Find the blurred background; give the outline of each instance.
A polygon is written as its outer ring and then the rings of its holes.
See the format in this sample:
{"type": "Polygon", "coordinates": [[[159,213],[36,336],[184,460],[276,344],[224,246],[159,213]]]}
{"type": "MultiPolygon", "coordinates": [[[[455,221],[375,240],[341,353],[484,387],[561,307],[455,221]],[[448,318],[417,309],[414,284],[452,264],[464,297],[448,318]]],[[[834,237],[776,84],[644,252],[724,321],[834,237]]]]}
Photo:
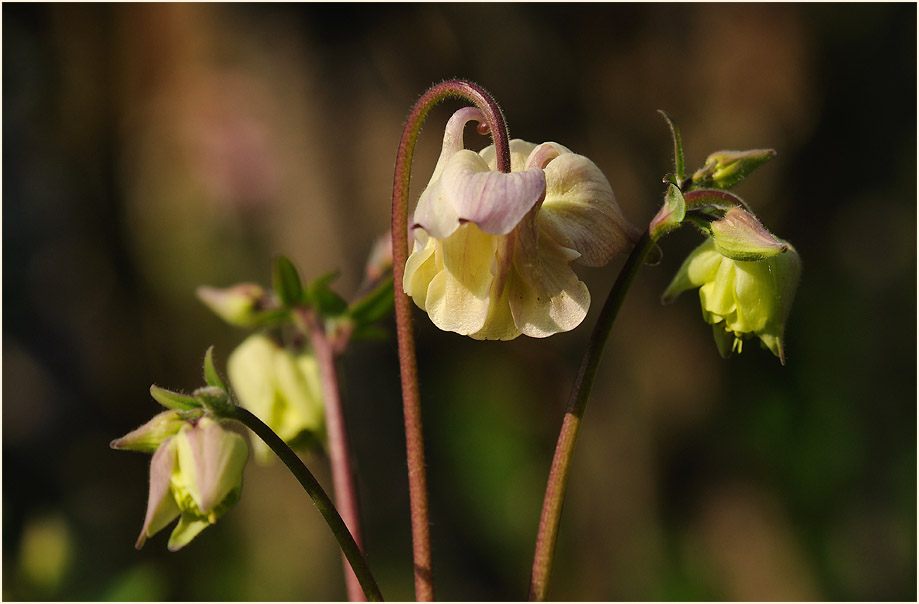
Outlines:
{"type": "MultiPolygon", "coordinates": [[[[167,553],[165,532],[134,551],[146,504],[148,456],[111,451],[107,444],[159,411],[147,387],[196,388],[204,350],[214,343],[220,365],[245,335],[212,316],[194,297],[195,286],[269,281],[271,253],[289,254],[307,279],[338,268],[338,290],[348,297],[358,287],[371,245],[388,228],[395,149],[410,106],[429,85],[451,76],[474,79],[496,95],[516,138],[558,141],[594,160],[609,178],[627,217],[642,228],[659,208],[673,149],[659,107],[678,119],[691,169],[714,150],[774,147],[779,156],[738,189],[770,229],[797,246],[805,268],[787,330],[787,367],[751,342],[742,355],[722,361],[693,293],[664,308],[658,296],[700,237],[688,228],[663,241],[664,260],[641,271],[613,332],[579,438],[549,596],[558,600],[916,600],[916,534],[916,5],[815,5],[401,4],[397,5],[3,4],[3,108],[2,598],[10,600],[334,600],[345,597],[338,548],[312,505],[280,463],[247,466],[242,501],[181,553],[167,553]]],[[[436,330],[421,312],[416,317],[431,499],[437,595],[442,600],[525,600],[542,495],[569,388],[600,306],[622,262],[599,269],[577,269],[595,297],[583,327],[545,340],[481,343],[436,330]]],[[[407,486],[395,339],[353,345],[343,362],[345,406],[354,449],[369,561],[388,600],[413,598],[407,486]]],[[[459,103],[435,109],[418,144],[413,193],[419,194],[436,162],[445,121],[459,103]]],[[[328,486],[327,460],[313,453],[306,461],[328,486]]],[[[467,145],[478,149],[487,142],[468,134],[467,145]]]]}

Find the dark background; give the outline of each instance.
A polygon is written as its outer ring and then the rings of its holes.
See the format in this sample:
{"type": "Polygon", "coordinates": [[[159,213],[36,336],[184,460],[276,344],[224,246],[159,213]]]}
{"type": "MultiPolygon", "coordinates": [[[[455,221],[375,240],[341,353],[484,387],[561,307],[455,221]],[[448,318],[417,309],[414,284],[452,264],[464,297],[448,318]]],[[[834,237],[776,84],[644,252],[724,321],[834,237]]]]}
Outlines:
{"type": "MultiPolygon", "coordinates": [[[[787,367],[753,344],[729,361],[721,360],[692,293],[663,308],[658,297],[699,236],[687,229],[664,241],[664,261],[641,272],[613,332],[580,437],[563,518],[550,597],[562,600],[916,600],[916,5],[719,5],[491,4],[399,5],[3,5],[3,599],[328,600],[344,597],[338,549],[318,514],[281,465],[248,465],[242,501],[183,551],[169,555],[162,534],[133,550],[146,505],[147,457],[109,450],[108,443],[158,412],[147,387],[196,388],[204,349],[215,343],[220,365],[244,335],[211,316],[194,298],[195,286],[268,281],[271,253],[290,254],[308,279],[338,268],[340,292],[354,292],[373,239],[387,230],[394,156],[404,117],[426,86],[451,76],[473,79],[492,91],[504,108],[513,135],[535,142],[553,139],[594,160],[608,176],[627,217],[643,227],[658,209],[672,150],[658,110],[667,109],[679,122],[692,169],[714,150],[774,147],[779,156],[738,189],[769,227],[800,250],[804,272],[787,330],[787,367]]],[[[421,312],[416,315],[431,494],[436,584],[440,600],[525,600],[541,498],[565,400],[598,309],[622,261],[601,269],[579,269],[595,300],[583,327],[546,339],[484,344],[436,330],[421,312]]],[[[355,452],[369,560],[387,599],[413,598],[407,494],[395,341],[354,344],[343,363],[345,404],[355,452]]],[[[444,123],[457,104],[435,109],[419,142],[413,193],[421,192],[437,158],[444,123]]],[[[327,461],[315,454],[306,461],[328,485],[327,461]]]]}

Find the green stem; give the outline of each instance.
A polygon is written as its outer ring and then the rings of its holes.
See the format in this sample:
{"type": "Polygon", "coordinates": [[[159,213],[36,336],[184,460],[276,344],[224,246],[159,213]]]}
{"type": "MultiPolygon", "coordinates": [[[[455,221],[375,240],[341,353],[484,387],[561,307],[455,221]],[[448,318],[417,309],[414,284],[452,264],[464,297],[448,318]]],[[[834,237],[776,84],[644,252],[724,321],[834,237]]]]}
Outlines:
{"type": "Polygon", "coordinates": [[[426,116],[436,104],[448,98],[460,98],[470,101],[483,111],[495,145],[499,171],[510,172],[509,142],[505,121],[498,105],[484,89],[472,83],[461,80],[450,80],[430,87],[414,105],[403,130],[399,145],[395,169],[392,202],[392,224],[393,270],[396,323],[402,388],[412,528],[415,587],[415,596],[418,601],[433,601],[434,594],[430,539],[429,516],[424,455],[423,432],[417,374],[411,300],[402,290],[405,265],[408,257],[408,200],[412,161],[416,140],[426,116]]]}
{"type": "Polygon", "coordinates": [[[568,408],[564,418],[550,472],[538,531],[530,587],[530,601],[546,601],[562,508],[573,454],[581,422],[609,334],[629,288],[645,259],[654,246],[655,241],[646,231],[633,249],[611,290],[592,334],[569,399],[568,408]]]}
{"type": "Polygon", "coordinates": [[[314,503],[337,539],[343,553],[354,572],[367,599],[371,601],[383,601],[382,595],[364,556],[344,522],[330,499],[316,479],[310,471],[284,441],[256,416],[244,408],[237,406],[224,417],[238,421],[250,429],[272,449],[295,476],[314,503]]]}

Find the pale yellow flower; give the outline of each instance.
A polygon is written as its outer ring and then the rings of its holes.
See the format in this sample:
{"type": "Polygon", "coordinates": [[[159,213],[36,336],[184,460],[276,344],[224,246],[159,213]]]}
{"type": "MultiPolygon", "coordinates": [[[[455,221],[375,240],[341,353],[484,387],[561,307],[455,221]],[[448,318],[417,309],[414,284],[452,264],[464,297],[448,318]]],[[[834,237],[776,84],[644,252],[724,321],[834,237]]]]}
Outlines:
{"type": "Polygon", "coordinates": [[[477,153],[463,148],[463,126],[470,121],[485,121],[479,109],[465,108],[457,111],[447,124],[441,155],[431,180],[420,199],[413,218],[414,249],[406,264],[402,288],[440,329],[480,339],[510,340],[522,334],[538,338],[573,329],[583,321],[590,304],[590,294],[569,265],[573,260],[588,266],[603,266],[615,254],[629,251],[640,234],[623,216],[607,179],[593,162],[557,143],[532,144],[521,140],[510,141],[511,173],[498,173],[493,145],[477,153]]]}

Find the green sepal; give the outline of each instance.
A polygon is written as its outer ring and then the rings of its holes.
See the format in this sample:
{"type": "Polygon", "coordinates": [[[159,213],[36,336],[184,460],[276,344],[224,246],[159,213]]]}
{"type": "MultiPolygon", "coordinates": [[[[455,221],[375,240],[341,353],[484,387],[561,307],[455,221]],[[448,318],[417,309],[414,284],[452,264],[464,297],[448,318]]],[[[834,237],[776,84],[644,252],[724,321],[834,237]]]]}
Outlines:
{"type": "Polygon", "coordinates": [[[273,287],[278,298],[284,306],[291,307],[300,305],[305,302],[305,297],[301,279],[295,266],[290,259],[283,255],[279,254],[275,256],[272,267],[272,279],[273,287]]]}
{"type": "Polygon", "coordinates": [[[674,183],[678,188],[682,188],[682,184],[685,179],[685,164],[683,148],[680,132],[678,127],[672,117],[666,112],[662,110],[658,110],[667,123],[671,133],[674,147],[674,174],[667,175],[675,179],[674,183]]]}
{"type": "Polygon", "coordinates": [[[682,192],[677,185],[670,183],[666,192],[664,205],[652,221],[649,227],[649,231],[653,239],[657,240],[662,236],[676,228],[682,223],[686,216],[686,203],[682,192]]]}
{"type": "Polygon", "coordinates": [[[358,326],[370,325],[391,313],[394,306],[393,279],[391,275],[379,283],[375,288],[366,295],[352,304],[348,310],[348,314],[358,326]]]}
{"type": "Polygon", "coordinates": [[[724,256],[733,260],[742,261],[755,261],[764,260],[785,252],[788,248],[788,244],[769,233],[758,219],[751,213],[739,207],[729,209],[721,220],[712,221],[709,226],[715,249],[724,256]]]}
{"type": "Polygon", "coordinates": [[[223,417],[232,411],[234,405],[229,399],[227,391],[221,388],[212,386],[208,386],[195,390],[194,395],[203,407],[213,414],[219,417],[223,417]]]}
{"type": "Polygon", "coordinates": [[[308,284],[304,297],[306,302],[319,313],[322,317],[335,317],[343,315],[347,309],[347,304],[341,296],[331,289],[330,285],[338,276],[338,272],[331,272],[317,278],[308,284]]]}
{"type": "Polygon", "coordinates": [[[201,407],[201,403],[193,396],[186,395],[164,389],[152,384],[150,388],[150,393],[153,399],[166,408],[182,411],[189,411],[197,409],[201,407]]]}
{"type": "Polygon", "coordinates": [[[226,384],[217,371],[213,361],[213,345],[207,349],[204,359],[203,369],[205,382],[210,386],[218,388],[224,391],[228,391],[226,384]]]}

